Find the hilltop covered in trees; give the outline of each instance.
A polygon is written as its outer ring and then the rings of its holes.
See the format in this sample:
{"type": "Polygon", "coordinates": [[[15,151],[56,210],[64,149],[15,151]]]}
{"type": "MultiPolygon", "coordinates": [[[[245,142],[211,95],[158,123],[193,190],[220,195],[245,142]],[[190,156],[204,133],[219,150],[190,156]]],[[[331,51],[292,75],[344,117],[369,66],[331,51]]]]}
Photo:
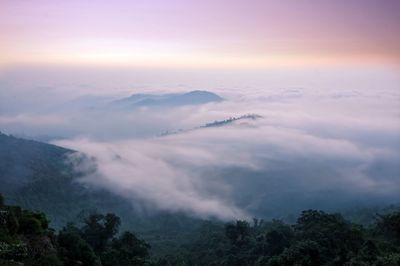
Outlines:
{"type": "Polygon", "coordinates": [[[339,214],[331,214],[315,210],[303,211],[295,224],[290,225],[278,220],[266,221],[254,219],[252,223],[245,221],[237,221],[224,224],[210,221],[204,222],[198,230],[181,242],[179,250],[175,253],[162,256],[151,255],[151,246],[131,232],[119,232],[121,219],[113,213],[104,214],[92,213],[82,218],[79,224],[69,223],[57,232],[49,227],[49,220],[44,213],[25,210],[18,206],[9,206],[4,204],[4,200],[0,196],[0,265],[114,265],[152,265],[156,266],[169,265],[255,265],[372,265],[400,265],[400,212],[396,211],[383,215],[377,215],[375,223],[367,227],[347,221],[339,214]]]}
{"type": "Polygon", "coordinates": [[[226,119],[222,120],[216,120],[212,122],[204,124],[204,125],[190,129],[186,130],[181,129],[177,131],[166,131],[161,134],[161,136],[166,136],[181,133],[188,132],[200,129],[217,127],[221,127],[227,125],[228,125],[236,121],[243,120],[254,120],[262,118],[262,116],[255,114],[247,114],[242,116],[234,117],[230,117],[226,119]]]}

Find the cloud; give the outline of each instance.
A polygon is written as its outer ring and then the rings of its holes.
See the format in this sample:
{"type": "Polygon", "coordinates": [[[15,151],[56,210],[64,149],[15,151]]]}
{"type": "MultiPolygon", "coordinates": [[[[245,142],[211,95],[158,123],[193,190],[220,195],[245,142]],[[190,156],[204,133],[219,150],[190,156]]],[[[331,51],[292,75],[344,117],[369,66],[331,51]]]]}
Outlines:
{"type": "Polygon", "coordinates": [[[62,117],[50,115],[42,115],[22,114],[18,114],[16,115],[0,115],[0,125],[5,125],[12,124],[16,125],[18,124],[22,124],[30,126],[41,126],[56,125],[60,125],[64,123],[62,117]]]}
{"type": "MultiPolygon", "coordinates": [[[[175,108],[146,108],[131,110],[111,110],[89,105],[81,106],[69,98],[63,102],[60,96],[53,106],[46,101],[46,108],[28,110],[15,108],[9,113],[0,116],[0,126],[12,133],[21,129],[32,134],[61,135],[64,139],[53,143],[83,152],[92,159],[76,165],[77,169],[87,171],[80,181],[89,186],[106,189],[123,196],[134,204],[142,204],[151,208],[176,212],[184,212],[203,217],[216,217],[220,219],[247,218],[253,215],[281,215],[304,208],[340,208],[352,205],[396,203],[400,201],[400,111],[398,107],[400,96],[396,86],[397,80],[375,77],[375,82],[345,80],[343,89],[330,82],[334,77],[329,75],[329,85],[324,87],[324,82],[314,83],[300,82],[303,86],[278,89],[270,84],[260,89],[261,78],[253,80],[260,86],[243,89],[223,88],[212,90],[227,99],[223,102],[194,106],[183,106],[175,108]],[[250,113],[259,114],[263,119],[249,120],[239,120],[226,126],[211,128],[196,128],[210,122],[239,116],[250,113]],[[160,137],[161,132],[185,129],[181,133],[160,137]]],[[[242,76],[238,75],[243,86],[247,80],[242,76]]],[[[77,153],[71,160],[81,162],[77,153]]],[[[289,83],[297,83],[296,74],[289,83]]],[[[356,74],[348,73],[344,78],[356,74]]]]}
{"type": "Polygon", "coordinates": [[[102,188],[107,188],[131,200],[139,199],[147,205],[163,210],[187,212],[202,217],[216,217],[221,219],[244,218],[248,217],[247,213],[231,204],[222,196],[228,192],[224,190],[223,184],[219,187],[217,195],[210,195],[200,186],[204,180],[194,171],[190,173],[188,167],[193,165],[187,160],[180,160],[190,153],[191,159],[202,160],[203,164],[197,161],[194,165],[199,164],[203,166],[216,157],[205,151],[195,149],[182,151],[179,146],[175,147],[151,141],[122,141],[98,143],[82,139],[81,140],[63,141],[56,142],[57,144],[79,150],[90,156],[94,156],[94,161],[85,161],[83,166],[80,154],[74,154],[71,160],[80,162],[75,166],[87,173],[80,182],[102,188]],[[90,172],[85,169],[95,163],[96,171],[90,172]],[[172,160],[176,156],[178,166],[172,160]]]}
{"type": "MultiPolygon", "coordinates": [[[[358,116],[360,122],[355,125],[351,119],[340,121],[340,113],[330,120],[322,119],[324,112],[316,113],[310,120],[306,114],[300,114],[296,120],[286,110],[296,108],[295,103],[285,106],[285,112],[274,106],[262,109],[265,101],[253,101],[251,106],[261,112],[264,118],[253,120],[240,120],[222,127],[197,129],[164,137],[140,138],[132,138],[124,140],[95,141],[88,139],[82,139],[59,141],[56,144],[81,151],[94,158],[97,169],[95,173],[86,176],[82,182],[111,190],[132,200],[139,200],[163,210],[182,211],[204,217],[214,216],[223,219],[243,218],[282,210],[316,207],[337,207],[371,201],[388,202],[399,199],[400,188],[399,169],[398,164],[400,157],[397,140],[387,139],[387,145],[380,145],[373,141],[358,140],[356,134],[369,132],[372,136],[389,136],[397,132],[397,128],[389,125],[390,120],[395,122],[396,117],[386,117],[388,127],[378,128],[365,117],[358,116]],[[327,133],[323,130],[325,126],[340,130],[333,130],[327,133]],[[391,170],[385,173],[376,167],[383,167],[391,170]],[[296,200],[289,204],[289,199],[296,200]]],[[[193,120],[210,119],[222,113],[225,117],[232,112],[231,107],[247,110],[240,102],[219,104],[186,109],[193,120]]],[[[308,108],[301,108],[305,113],[308,108]]],[[[345,109],[337,111],[346,113],[345,109]]]]}

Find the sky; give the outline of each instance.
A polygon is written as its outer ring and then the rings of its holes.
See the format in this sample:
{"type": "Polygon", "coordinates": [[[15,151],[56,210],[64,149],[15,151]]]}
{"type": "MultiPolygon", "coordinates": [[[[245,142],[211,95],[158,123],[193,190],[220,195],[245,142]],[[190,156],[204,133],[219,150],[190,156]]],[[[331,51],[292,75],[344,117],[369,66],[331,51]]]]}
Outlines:
{"type": "Polygon", "coordinates": [[[32,65],[76,65],[155,68],[200,68],[204,69],[223,68],[227,69],[234,68],[244,69],[255,68],[347,64],[369,64],[398,65],[400,57],[400,36],[399,32],[400,18],[400,2],[396,0],[251,0],[247,1],[233,0],[206,0],[202,1],[168,0],[105,1],[101,0],[87,1],[66,1],[34,0],[30,1],[0,0],[0,63],[3,68],[32,65]]]}

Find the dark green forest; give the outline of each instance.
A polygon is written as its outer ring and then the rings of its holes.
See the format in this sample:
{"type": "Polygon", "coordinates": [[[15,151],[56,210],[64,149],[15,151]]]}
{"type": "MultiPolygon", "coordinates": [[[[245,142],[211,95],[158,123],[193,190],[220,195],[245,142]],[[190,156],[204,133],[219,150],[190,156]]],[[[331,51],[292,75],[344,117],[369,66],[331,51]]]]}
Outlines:
{"type": "Polygon", "coordinates": [[[6,205],[1,195],[0,200],[0,265],[64,265],[68,266],[77,265],[150,265],[156,266],[169,265],[272,265],[400,265],[400,211],[395,211],[382,215],[376,215],[375,222],[368,226],[353,223],[345,219],[339,214],[332,214],[316,210],[304,210],[294,224],[288,224],[280,220],[267,221],[255,219],[251,222],[245,221],[233,221],[225,224],[215,221],[205,221],[195,230],[177,243],[179,248],[171,254],[161,255],[153,255],[151,246],[133,232],[120,230],[121,219],[113,213],[102,214],[94,212],[82,217],[78,223],[68,223],[57,231],[49,227],[50,222],[45,213],[27,210],[17,206],[6,205]]]}

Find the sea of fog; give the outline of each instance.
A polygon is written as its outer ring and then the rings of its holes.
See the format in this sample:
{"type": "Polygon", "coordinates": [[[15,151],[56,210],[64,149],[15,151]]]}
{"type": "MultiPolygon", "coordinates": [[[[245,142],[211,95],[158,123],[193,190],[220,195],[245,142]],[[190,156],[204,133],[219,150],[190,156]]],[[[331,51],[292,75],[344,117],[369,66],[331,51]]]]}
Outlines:
{"type": "Polygon", "coordinates": [[[334,210],[356,206],[386,205],[400,201],[400,76],[397,67],[353,66],[349,67],[324,67],[303,69],[231,70],[164,70],[46,67],[26,67],[12,68],[0,71],[0,130],[7,133],[50,142],[89,155],[93,159],[83,164],[79,152],[70,158],[79,170],[92,169],[94,163],[96,171],[90,171],[79,181],[96,188],[105,188],[135,203],[139,202],[151,208],[187,213],[202,217],[216,217],[222,219],[245,218],[257,215],[270,216],[282,215],[308,208],[318,208],[334,210]],[[149,106],[114,108],[109,103],[133,94],[145,94],[184,93],[193,90],[209,91],[222,97],[225,101],[194,105],[149,106]],[[208,123],[246,115],[257,114],[257,119],[242,119],[216,127],[198,128],[208,123]],[[176,133],[162,135],[163,131],[176,133]]]}

